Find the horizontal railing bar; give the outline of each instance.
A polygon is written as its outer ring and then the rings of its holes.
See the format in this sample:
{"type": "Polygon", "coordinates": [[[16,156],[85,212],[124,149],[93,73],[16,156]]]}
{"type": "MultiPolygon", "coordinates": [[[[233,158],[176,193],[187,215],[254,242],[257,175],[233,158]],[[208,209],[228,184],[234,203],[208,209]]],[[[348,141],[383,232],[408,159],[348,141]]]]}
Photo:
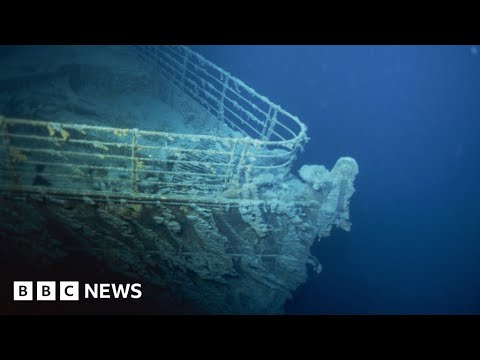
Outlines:
{"type": "MultiPolygon", "coordinates": [[[[25,152],[29,153],[34,152],[46,153],[61,157],[65,157],[70,155],[74,156],[97,157],[101,159],[107,158],[111,158],[127,160],[132,160],[131,156],[114,155],[99,153],[85,153],[81,152],[67,151],[48,149],[37,149],[21,147],[13,146],[9,146],[10,149],[14,149],[25,152]]],[[[147,161],[165,163],[176,163],[191,164],[199,166],[228,166],[228,163],[218,163],[205,161],[183,160],[168,160],[149,158],[139,157],[135,157],[134,160],[143,161],[141,162],[147,161]]],[[[6,147],[6,146],[0,144],[0,147],[6,147]]]]}
{"type": "MultiPolygon", "coordinates": [[[[74,167],[90,169],[99,170],[113,170],[118,171],[131,172],[131,168],[127,168],[106,166],[102,166],[74,164],[67,163],[47,162],[26,160],[21,163],[36,165],[55,166],[74,167]]],[[[189,172],[177,172],[157,170],[150,169],[145,167],[141,169],[137,169],[137,173],[146,173],[169,174],[176,175],[180,174],[185,175],[199,176],[208,177],[226,177],[226,174],[209,174],[189,172]]]]}
{"type": "MultiPolygon", "coordinates": [[[[81,143],[93,145],[94,147],[98,147],[98,145],[103,145],[112,147],[116,148],[121,147],[131,148],[131,142],[127,143],[117,143],[105,142],[94,140],[86,140],[70,139],[56,138],[45,136],[29,135],[9,133],[9,137],[14,138],[19,138],[30,139],[53,142],[76,143],[81,143]]],[[[137,150],[149,149],[171,151],[177,152],[194,153],[201,153],[217,155],[224,155],[229,156],[231,152],[225,151],[214,150],[206,149],[191,149],[171,147],[167,145],[163,146],[137,145],[137,150]]]]}

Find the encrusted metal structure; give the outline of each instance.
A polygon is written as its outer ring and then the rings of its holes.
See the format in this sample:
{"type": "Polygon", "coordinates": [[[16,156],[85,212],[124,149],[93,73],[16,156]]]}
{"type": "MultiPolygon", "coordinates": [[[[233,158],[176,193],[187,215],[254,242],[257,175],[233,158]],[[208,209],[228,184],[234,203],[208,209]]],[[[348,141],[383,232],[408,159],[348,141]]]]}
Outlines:
{"type": "Polygon", "coordinates": [[[79,49],[75,56],[58,59],[57,52],[70,53],[71,48],[40,49],[47,59],[41,64],[21,65],[22,60],[39,50],[21,51],[2,64],[0,76],[0,125],[0,252],[16,266],[17,257],[36,265],[101,263],[103,267],[161,289],[163,299],[179,312],[220,313],[280,313],[295,289],[307,279],[307,263],[319,272],[321,267],[309,251],[315,240],[329,235],[333,225],[349,231],[349,203],[358,167],[353,158],[340,158],[330,171],[319,165],[304,165],[296,177],[290,168],[307,140],[306,127],[300,120],[225,71],[184,46],[135,46],[113,51],[91,47],[79,49]],[[135,110],[131,119],[127,115],[135,105],[129,102],[131,95],[155,104],[150,118],[135,110]],[[182,126],[168,127],[169,123],[185,121],[182,126]]]}
{"type": "Polygon", "coordinates": [[[133,51],[161,78],[163,99],[181,112],[184,117],[197,116],[202,111],[194,107],[199,105],[211,115],[231,128],[236,137],[172,133],[21,119],[0,118],[0,142],[3,164],[0,168],[0,189],[27,192],[43,192],[65,197],[96,197],[129,198],[133,200],[182,202],[207,204],[234,203],[239,201],[258,200],[252,192],[242,192],[242,186],[251,183],[254,177],[266,172],[287,175],[299,149],[306,140],[306,127],[299,119],[257,93],[241,81],[186,47],[180,46],[137,46],[133,51]],[[49,181],[35,180],[39,167],[48,169],[41,176],[49,181]]]}

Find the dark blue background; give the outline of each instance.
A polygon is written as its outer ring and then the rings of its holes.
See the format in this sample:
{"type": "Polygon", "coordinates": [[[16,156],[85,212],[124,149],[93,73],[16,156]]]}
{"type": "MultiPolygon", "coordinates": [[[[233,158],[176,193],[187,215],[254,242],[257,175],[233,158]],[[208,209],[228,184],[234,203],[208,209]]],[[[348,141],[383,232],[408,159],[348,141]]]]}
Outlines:
{"type": "Polygon", "coordinates": [[[311,140],[297,164],[323,164],[331,168],[339,156],[352,156],[359,162],[360,171],[351,205],[352,229],[350,233],[337,231],[314,246],[314,252],[325,268],[320,276],[311,276],[306,284],[300,287],[287,307],[288,313],[357,314],[457,314],[480,313],[480,141],[480,57],[474,47],[468,46],[193,46],[195,50],[241,79],[303,120],[308,126],[311,140]]]}

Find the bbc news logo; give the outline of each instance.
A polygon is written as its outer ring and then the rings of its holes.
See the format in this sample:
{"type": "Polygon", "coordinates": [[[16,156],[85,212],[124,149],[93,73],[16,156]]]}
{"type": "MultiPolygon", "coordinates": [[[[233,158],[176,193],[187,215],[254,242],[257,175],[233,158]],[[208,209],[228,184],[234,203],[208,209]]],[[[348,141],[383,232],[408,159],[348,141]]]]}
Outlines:
{"type": "Polygon", "coordinates": [[[79,297],[82,296],[86,299],[125,299],[129,298],[134,299],[138,299],[142,297],[141,284],[137,283],[131,284],[114,284],[106,283],[84,284],[82,290],[78,281],[62,281],[58,282],[58,289],[56,281],[37,281],[36,283],[31,281],[14,281],[13,286],[13,301],[33,301],[35,292],[35,300],[40,301],[56,301],[57,299],[61,301],[79,301],[79,297]]]}

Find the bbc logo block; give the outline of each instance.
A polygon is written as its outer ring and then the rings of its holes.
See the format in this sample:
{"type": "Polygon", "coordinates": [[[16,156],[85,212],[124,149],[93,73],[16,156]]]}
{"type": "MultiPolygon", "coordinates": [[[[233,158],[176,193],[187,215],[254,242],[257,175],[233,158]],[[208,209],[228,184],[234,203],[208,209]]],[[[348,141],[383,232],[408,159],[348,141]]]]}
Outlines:
{"type": "Polygon", "coordinates": [[[32,301],[33,299],[33,282],[29,281],[15,281],[14,284],[14,301],[32,301]]]}
{"type": "MultiPolygon", "coordinates": [[[[55,281],[37,281],[35,289],[35,299],[38,301],[53,301],[57,300],[57,287],[55,281]]],[[[13,288],[13,295],[14,301],[32,301],[34,298],[34,285],[32,281],[14,281],[13,288]]],[[[79,301],[79,281],[59,281],[59,300],[64,301],[79,301]]]]}
{"type": "Polygon", "coordinates": [[[38,301],[55,301],[56,299],[56,283],[53,281],[38,281],[37,283],[37,287],[36,292],[38,301]]]}
{"type": "Polygon", "coordinates": [[[61,281],[60,284],[60,300],[63,301],[78,301],[79,299],[79,282],[77,281],[61,281]]]}

